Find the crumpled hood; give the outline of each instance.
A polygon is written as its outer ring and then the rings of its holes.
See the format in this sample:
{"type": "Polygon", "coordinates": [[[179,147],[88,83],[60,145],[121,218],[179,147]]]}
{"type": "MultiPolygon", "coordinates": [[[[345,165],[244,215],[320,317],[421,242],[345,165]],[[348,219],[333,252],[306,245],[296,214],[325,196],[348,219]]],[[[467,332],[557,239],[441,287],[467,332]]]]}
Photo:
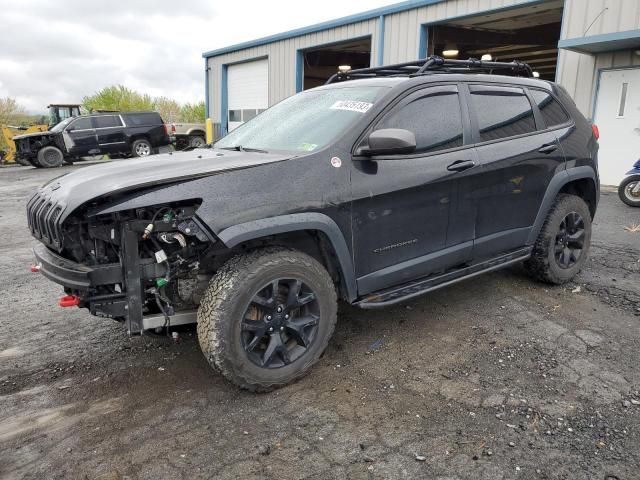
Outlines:
{"type": "Polygon", "coordinates": [[[82,168],[52,180],[39,189],[37,194],[45,196],[52,202],[63,207],[61,221],[77,208],[89,201],[105,195],[141,188],[193,179],[285,160],[291,158],[291,154],[247,152],[207,149],[196,149],[188,152],[176,152],[169,154],[153,155],[149,157],[116,161],[82,168]]]}
{"type": "Polygon", "coordinates": [[[48,131],[45,131],[41,132],[35,132],[27,134],[17,135],[13,137],[12,138],[13,141],[19,140],[31,137],[35,137],[50,136],[54,135],[54,133],[48,131]]]}

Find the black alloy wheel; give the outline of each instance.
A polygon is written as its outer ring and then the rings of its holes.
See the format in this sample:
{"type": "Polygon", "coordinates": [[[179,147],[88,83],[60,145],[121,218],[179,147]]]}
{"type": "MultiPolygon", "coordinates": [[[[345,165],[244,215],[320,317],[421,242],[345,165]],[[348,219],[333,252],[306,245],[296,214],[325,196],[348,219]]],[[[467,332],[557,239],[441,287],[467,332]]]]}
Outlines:
{"type": "Polygon", "coordinates": [[[559,267],[564,269],[568,269],[575,265],[579,260],[584,248],[585,236],[585,226],[583,218],[576,212],[570,212],[565,217],[560,224],[556,237],[554,252],[556,261],[559,267]]]}
{"type": "Polygon", "coordinates": [[[252,298],[242,320],[242,345],[249,360],[259,367],[273,369],[288,365],[302,356],[312,345],[316,337],[320,320],[320,309],[317,297],[311,288],[299,279],[291,278],[279,278],[262,287],[252,298]]]}

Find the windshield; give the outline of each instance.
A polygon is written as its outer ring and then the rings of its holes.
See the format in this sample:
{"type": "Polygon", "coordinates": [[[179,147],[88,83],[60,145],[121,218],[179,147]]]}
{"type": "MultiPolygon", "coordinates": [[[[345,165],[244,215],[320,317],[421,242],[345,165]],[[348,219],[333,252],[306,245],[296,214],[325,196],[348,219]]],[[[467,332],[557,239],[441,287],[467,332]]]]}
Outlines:
{"type": "Polygon", "coordinates": [[[268,150],[303,151],[309,152],[322,148],[333,141],[355,123],[385,94],[389,87],[378,86],[319,89],[304,92],[282,101],[236,129],[215,144],[216,148],[241,148],[268,150]]]}
{"type": "Polygon", "coordinates": [[[72,121],[74,117],[70,117],[57,124],[48,131],[55,132],[60,132],[72,121]]]}

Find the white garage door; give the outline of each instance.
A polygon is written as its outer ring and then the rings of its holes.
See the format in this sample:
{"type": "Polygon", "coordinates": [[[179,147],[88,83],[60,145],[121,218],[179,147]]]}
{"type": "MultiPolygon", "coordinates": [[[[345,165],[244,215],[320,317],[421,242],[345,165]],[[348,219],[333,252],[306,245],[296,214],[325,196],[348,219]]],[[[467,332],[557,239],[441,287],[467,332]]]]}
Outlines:
{"type": "Polygon", "coordinates": [[[600,80],[594,123],[599,127],[600,134],[599,169],[601,183],[605,185],[618,185],[624,177],[625,172],[631,169],[632,164],[640,157],[640,68],[634,69],[615,70],[602,72],[600,80]]]}
{"type": "Polygon", "coordinates": [[[249,120],[268,107],[268,59],[263,59],[229,66],[227,72],[228,104],[228,130],[230,131],[249,120]]]}

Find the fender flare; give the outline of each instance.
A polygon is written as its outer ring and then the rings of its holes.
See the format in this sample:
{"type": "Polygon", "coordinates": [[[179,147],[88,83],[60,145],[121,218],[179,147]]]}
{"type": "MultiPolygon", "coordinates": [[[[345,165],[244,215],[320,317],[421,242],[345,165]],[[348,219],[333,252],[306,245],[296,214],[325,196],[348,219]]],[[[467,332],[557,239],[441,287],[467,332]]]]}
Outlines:
{"type": "Polygon", "coordinates": [[[599,183],[597,175],[594,169],[590,166],[580,166],[567,169],[558,173],[551,179],[544,196],[534,223],[527,240],[527,245],[533,245],[539,234],[556,197],[562,188],[567,184],[573,181],[586,178],[593,180],[595,185],[597,194],[596,201],[599,195],[599,183]]]}
{"type": "Polygon", "coordinates": [[[256,220],[232,226],[222,230],[215,236],[229,248],[250,240],[277,234],[297,231],[312,230],[323,232],[331,243],[337,256],[340,272],[344,281],[345,292],[349,301],[354,301],[357,297],[357,289],[353,262],[343,234],[335,221],[326,215],[315,212],[310,212],[284,215],[256,220]]]}

